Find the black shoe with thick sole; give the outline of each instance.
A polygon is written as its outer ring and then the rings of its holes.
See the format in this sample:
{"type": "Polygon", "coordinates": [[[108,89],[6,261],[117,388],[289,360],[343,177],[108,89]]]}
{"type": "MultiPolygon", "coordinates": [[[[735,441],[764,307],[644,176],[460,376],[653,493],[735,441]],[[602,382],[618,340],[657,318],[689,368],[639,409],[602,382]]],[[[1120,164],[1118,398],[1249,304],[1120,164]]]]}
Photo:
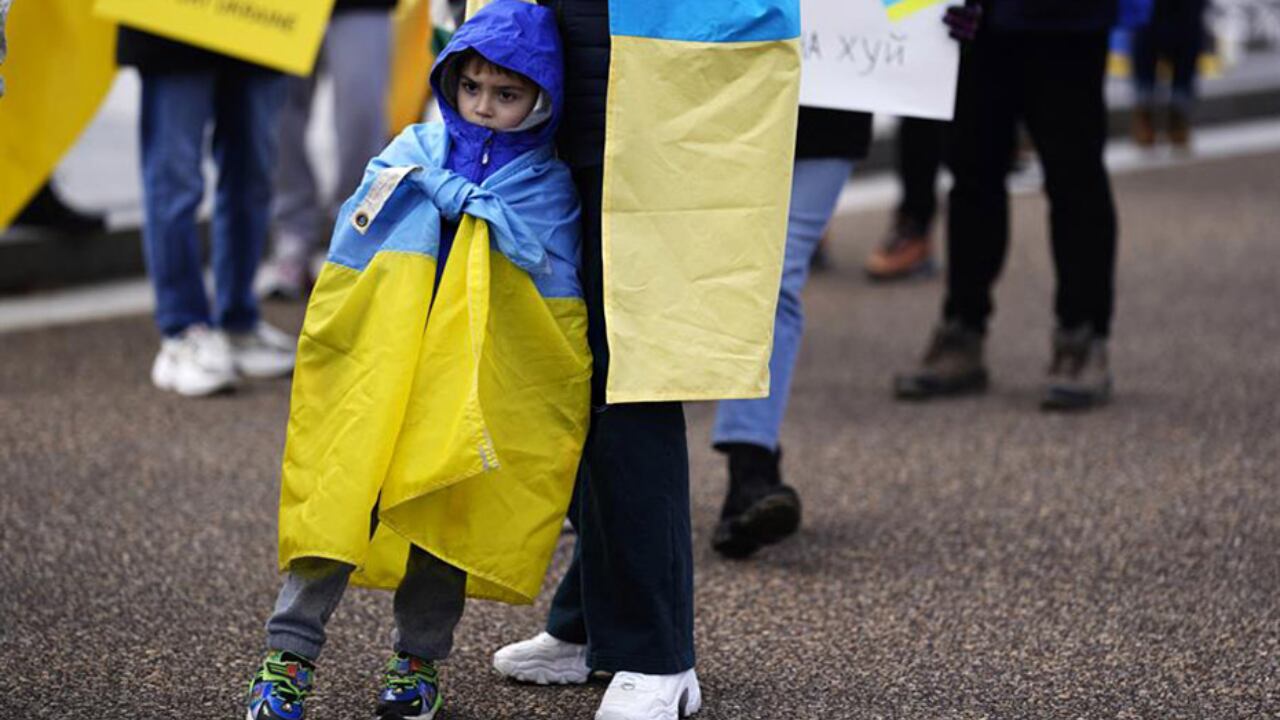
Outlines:
{"type": "Polygon", "coordinates": [[[729,455],[729,488],[721,515],[712,539],[712,548],[725,557],[739,559],[748,557],[764,546],[778,542],[797,532],[801,519],[801,504],[796,490],[782,483],[779,470],[780,452],[773,452],[763,447],[742,443],[727,443],[718,447],[729,455]]]}

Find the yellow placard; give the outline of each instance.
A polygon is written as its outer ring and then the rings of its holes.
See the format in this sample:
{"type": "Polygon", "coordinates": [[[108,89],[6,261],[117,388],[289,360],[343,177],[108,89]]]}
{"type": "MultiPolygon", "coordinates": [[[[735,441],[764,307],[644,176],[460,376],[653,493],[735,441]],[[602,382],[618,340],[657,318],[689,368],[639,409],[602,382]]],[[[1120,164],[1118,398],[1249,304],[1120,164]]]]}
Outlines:
{"type": "Polygon", "coordinates": [[[96,0],[95,13],[126,25],[262,65],[298,75],[310,75],[335,0],[96,0]]]}

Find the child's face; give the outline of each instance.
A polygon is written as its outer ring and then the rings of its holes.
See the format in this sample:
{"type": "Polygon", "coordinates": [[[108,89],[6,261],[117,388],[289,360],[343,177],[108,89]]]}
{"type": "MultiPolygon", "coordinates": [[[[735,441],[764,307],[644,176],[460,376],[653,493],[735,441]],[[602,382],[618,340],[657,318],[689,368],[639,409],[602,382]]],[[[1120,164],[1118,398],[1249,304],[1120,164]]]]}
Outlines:
{"type": "Polygon", "coordinates": [[[458,110],[464,119],[474,124],[495,130],[509,130],[516,127],[529,115],[538,97],[538,89],[530,82],[520,76],[503,74],[475,58],[471,58],[461,70],[457,95],[458,110]]]}

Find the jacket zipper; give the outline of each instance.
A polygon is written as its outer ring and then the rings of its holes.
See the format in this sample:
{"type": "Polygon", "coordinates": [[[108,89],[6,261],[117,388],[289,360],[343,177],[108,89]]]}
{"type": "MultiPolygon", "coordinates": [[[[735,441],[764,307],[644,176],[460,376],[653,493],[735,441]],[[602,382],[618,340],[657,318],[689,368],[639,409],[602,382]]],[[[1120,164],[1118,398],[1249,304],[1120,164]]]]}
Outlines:
{"type": "Polygon", "coordinates": [[[492,133],[485,141],[483,145],[483,150],[481,160],[481,166],[486,168],[490,160],[490,149],[493,139],[492,133]]]}

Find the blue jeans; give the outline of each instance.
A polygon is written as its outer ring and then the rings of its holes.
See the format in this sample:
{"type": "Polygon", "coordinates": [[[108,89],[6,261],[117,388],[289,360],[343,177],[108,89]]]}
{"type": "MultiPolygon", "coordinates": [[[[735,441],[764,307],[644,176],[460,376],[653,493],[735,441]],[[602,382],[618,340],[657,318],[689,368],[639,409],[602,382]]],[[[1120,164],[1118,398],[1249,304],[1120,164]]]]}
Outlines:
{"type": "Polygon", "coordinates": [[[156,298],[156,322],[163,335],[174,336],[193,324],[203,323],[235,331],[248,330],[258,323],[259,313],[251,285],[267,235],[271,190],[271,170],[275,160],[275,118],[281,99],[282,77],[273,73],[213,72],[149,73],[142,74],[141,155],[144,195],[144,251],[156,298]],[[202,165],[205,129],[213,122],[212,148],[218,171],[212,231],[212,261],[215,283],[214,307],[212,311],[203,285],[201,249],[195,216],[204,192],[202,165]]]}
{"type": "Polygon", "coordinates": [[[747,443],[777,450],[780,430],[790,393],[792,374],[802,337],[804,320],[801,294],[808,276],[810,259],[833,212],[841,190],[852,172],[854,163],[849,160],[834,158],[796,160],[794,169],[784,262],[779,299],[775,318],[774,341],[770,362],[771,385],[769,397],[760,399],[721,401],[718,406],[712,437],[714,445],[729,443],[747,443]]]}

